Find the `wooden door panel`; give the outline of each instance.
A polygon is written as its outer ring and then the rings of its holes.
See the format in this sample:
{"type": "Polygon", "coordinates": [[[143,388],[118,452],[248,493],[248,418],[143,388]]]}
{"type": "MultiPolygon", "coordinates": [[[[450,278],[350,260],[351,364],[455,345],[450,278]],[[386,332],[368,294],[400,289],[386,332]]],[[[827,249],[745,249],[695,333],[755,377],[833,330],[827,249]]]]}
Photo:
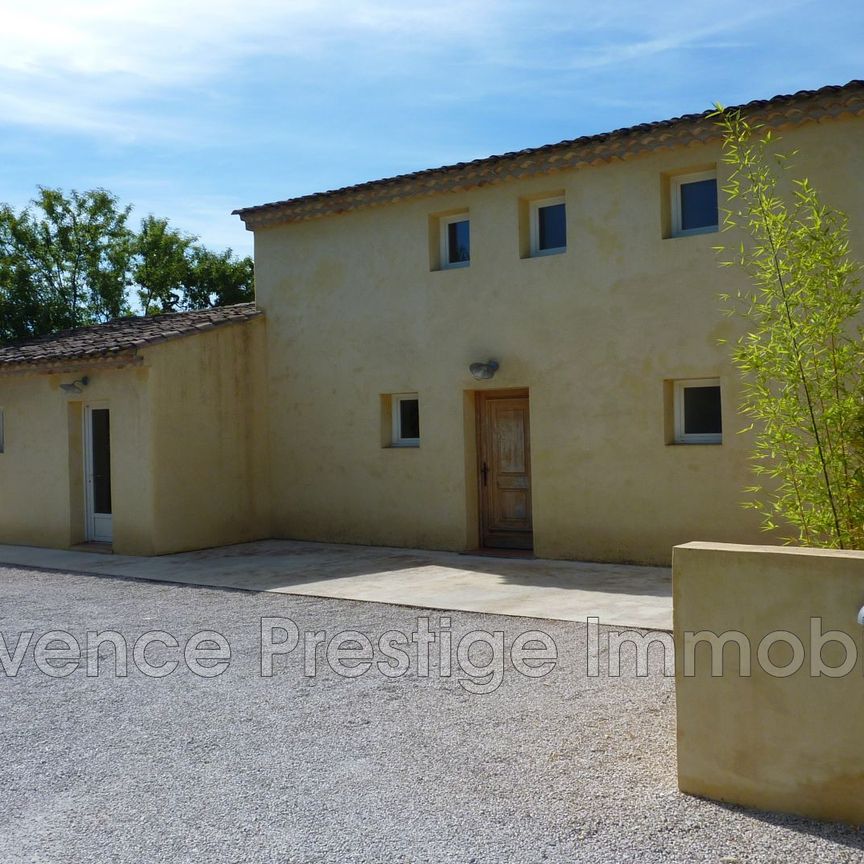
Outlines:
{"type": "Polygon", "coordinates": [[[492,402],[494,437],[494,450],[493,459],[498,470],[503,474],[524,474],[526,470],[525,449],[526,445],[525,430],[525,411],[519,407],[513,407],[492,402]]]}
{"type": "Polygon", "coordinates": [[[495,497],[497,505],[492,526],[520,530],[530,530],[529,498],[527,491],[499,489],[495,497]]]}
{"type": "Polygon", "coordinates": [[[530,454],[529,409],[527,396],[480,394],[479,399],[481,483],[481,533],[484,546],[511,548],[531,548],[533,544],[532,532],[530,454]]]}

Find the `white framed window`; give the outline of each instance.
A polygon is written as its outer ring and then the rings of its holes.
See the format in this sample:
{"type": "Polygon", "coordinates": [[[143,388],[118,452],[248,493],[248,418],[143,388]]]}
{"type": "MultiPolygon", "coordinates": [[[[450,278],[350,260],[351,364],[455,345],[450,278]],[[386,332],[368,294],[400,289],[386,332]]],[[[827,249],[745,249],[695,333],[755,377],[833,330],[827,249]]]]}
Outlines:
{"type": "Polygon", "coordinates": [[[530,202],[530,252],[532,257],[561,253],[566,251],[566,213],[565,200],[562,195],[554,198],[544,199],[530,202]]]}
{"type": "Polygon", "coordinates": [[[443,217],[439,219],[440,242],[440,263],[441,269],[449,269],[470,266],[470,222],[467,211],[459,214],[443,217]]]}
{"type": "Polygon", "coordinates": [[[677,175],[670,178],[671,206],[671,233],[673,237],[685,236],[703,233],[716,232],[719,226],[717,175],[716,169],[691,174],[677,175]]]}
{"type": "Polygon", "coordinates": [[[395,394],[391,397],[392,411],[392,430],[391,445],[395,447],[420,447],[419,402],[418,394],[414,393],[395,394]]]}
{"type": "Polygon", "coordinates": [[[675,444],[722,444],[722,414],[720,381],[717,377],[709,379],[699,379],[679,380],[674,382],[674,392],[675,444]]]}

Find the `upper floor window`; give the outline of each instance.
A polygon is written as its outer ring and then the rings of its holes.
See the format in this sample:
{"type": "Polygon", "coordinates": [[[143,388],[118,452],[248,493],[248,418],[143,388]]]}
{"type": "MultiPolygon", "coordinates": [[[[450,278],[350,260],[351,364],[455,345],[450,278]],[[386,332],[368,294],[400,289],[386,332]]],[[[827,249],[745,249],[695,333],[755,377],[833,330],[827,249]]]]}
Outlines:
{"type": "Polygon", "coordinates": [[[564,196],[550,199],[540,200],[531,202],[530,221],[531,241],[530,245],[531,255],[536,256],[558,253],[566,251],[566,214],[564,196]]]}
{"type": "Polygon", "coordinates": [[[712,232],[718,230],[718,196],[716,170],[711,170],[692,174],[672,176],[670,185],[671,197],[672,236],[683,236],[694,234],[712,232]]]}
{"type": "Polygon", "coordinates": [[[440,260],[442,269],[468,266],[470,262],[470,222],[466,213],[440,218],[440,260]]]}
{"type": "Polygon", "coordinates": [[[721,395],[719,379],[692,379],[674,381],[675,443],[722,444],[722,428],[721,395]]]}

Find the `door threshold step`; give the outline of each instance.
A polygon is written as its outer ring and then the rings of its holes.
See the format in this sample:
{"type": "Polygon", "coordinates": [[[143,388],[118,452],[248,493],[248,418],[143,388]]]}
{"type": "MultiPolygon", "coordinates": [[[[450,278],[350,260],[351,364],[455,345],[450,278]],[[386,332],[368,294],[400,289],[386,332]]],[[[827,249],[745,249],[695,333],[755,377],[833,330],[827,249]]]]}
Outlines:
{"type": "Polygon", "coordinates": [[[481,548],[463,551],[458,554],[465,555],[487,557],[525,559],[533,560],[537,557],[534,554],[533,550],[517,549],[481,548]]]}
{"type": "Polygon", "coordinates": [[[104,554],[113,554],[113,547],[111,543],[94,541],[84,543],[76,544],[70,547],[70,551],[86,552],[104,554]]]}

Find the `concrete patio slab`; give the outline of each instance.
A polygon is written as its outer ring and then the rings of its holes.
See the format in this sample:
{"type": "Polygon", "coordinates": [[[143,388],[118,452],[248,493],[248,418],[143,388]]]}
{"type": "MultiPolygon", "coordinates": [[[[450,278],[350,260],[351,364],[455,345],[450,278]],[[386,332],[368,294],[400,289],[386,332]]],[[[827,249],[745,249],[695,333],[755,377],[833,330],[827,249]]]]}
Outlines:
{"type": "Polygon", "coordinates": [[[672,627],[671,568],[530,559],[508,559],[444,552],[278,540],[269,540],[212,549],[150,558],[0,544],[0,564],[215,587],[335,598],[422,607],[584,622],[587,617],[598,617],[602,624],[670,631],[672,627]]]}

